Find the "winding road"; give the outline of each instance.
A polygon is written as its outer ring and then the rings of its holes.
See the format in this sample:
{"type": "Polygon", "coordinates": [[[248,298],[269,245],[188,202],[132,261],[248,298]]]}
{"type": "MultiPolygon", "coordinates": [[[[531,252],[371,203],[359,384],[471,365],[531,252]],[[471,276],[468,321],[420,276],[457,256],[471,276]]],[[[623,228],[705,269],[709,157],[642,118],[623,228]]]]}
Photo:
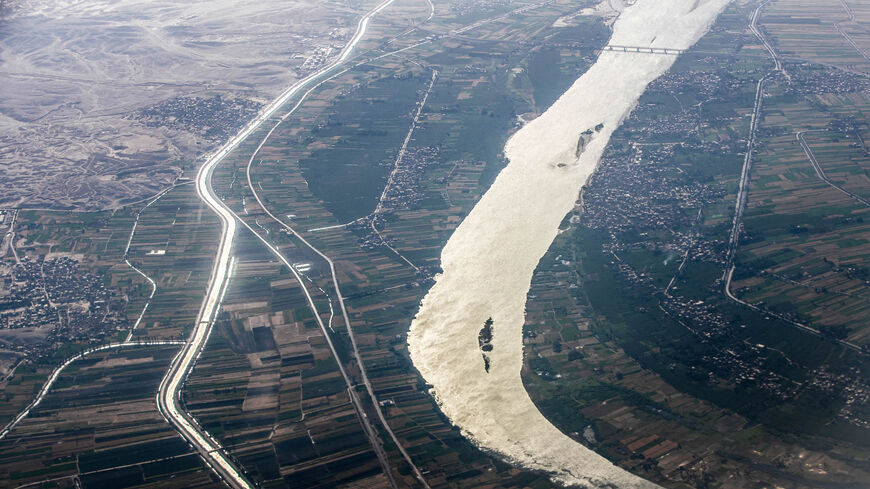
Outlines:
{"type": "MultiPolygon", "coordinates": [[[[775,50],[758,27],[757,23],[762,10],[771,0],[765,0],[753,12],[749,26],[751,30],[770,54],[775,64],[774,70],[761,77],[757,84],[747,143],[747,147],[741,172],[738,189],[732,226],[729,237],[729,246],[726,258],[727,262],[725,275],[730,278],[729,267],[733,272],[734,255],[738,246],[741,226],[746,204],[753,154],[763,100],[764,86],[768,78],[772,76],[775,72],[782,71],[782,65],[779,57],[775,50]]],[[[730,279],[725,281],[725,290],[727,296],[732,297],[729,291],[730,279]]]]}
{"type": "Polygon", "coordinates": [[[218,164],[286,103],[307,86],[346,61],[365,34],[371,18],[391,4],[395,0],[386,0],[360,18],[354,35],[335,61],[292,85],[267,106],[234,137],[210,156],[200,169],[196,178],[197,195],[220,218],[222,230],[217,254],[206,293],[190,338],[173,361],[167,374],[161,382],[157,395],[157,405],[161,413],[200,454],[205,461],[229,486],[235,489],[252,488],[253,486],[216,440],[203,430],[184,409],[179,399],[185,380],[192,370],[209,337],[230,277],[233,262],[232,247],[237,230],[237,217],[215,193],[212,187],[212,175],[218,164]]]}
{"type": "Polygon", "coordinates": [[[804,139],[804,134],[810,132],[824,132],[827,130],[807,130],[805,131],[800,131],[796,133],[796,138],[810,162],[818,178],[830,186],[843,193],[853,199],[866,206],[870,207],[870,201],[846,189],[830,180],[817,160],[812,150],[804,139]]]}
{"type": "Polygon", "coordinates": [[[134,332],[141,323],[157,291],[157,284],[153,279],[129,261],[129,251],[135,235],[141,215],[143,212],[173,189],[181,185],[185,185],[192,182],[187,182],[174,185],[160,192],[143,207],[137,212],[123,256],[126,264],[147,281],[148,281],[151,287],[151,291],[137,319],[131,328],[124,342],[131,342],[134,332]]]}
{"type": "Polygon", "coordinates": [[[140,346],[152,346],[175,345],[185,344],[184,342],[176,340],[157,340],[153,341],[127,341],[120,343],[113,343],[91,348],[83,351],[69,358],[63,363],[54,369],[45,382],[34,400],[0,431],[0,441],[4,438],[25,418],[39,405],[48,393],[63,371],[67,367],[74,362],[88,355],[98,352],[113,349],[117,349],[140,346]]]}
{"type": "MultiPolygon", "coordinates": [[[[820,331],[812,327],[745,301],[735,296],[731,290],[732,279],[735,270],[734,257],[739,243],[740,229],[746,205],[752,161],[752,155],[758,130],[765,82],[777,72],[785,72],[779,55],[757,24],[762,10],[771,0],[765,0],[753,12],[749,27],[769,53],[775,64],[775,69],[766,74],[758,81],[751,120],[746,152],[740,178],[733,222],[729,238],[729,244],[725,271],[723,275],[723,287],[726,297],[739,304],[763,314],[771,316],[815,336],[823,336],[820,331]]],[[[868,204],[866,200],[836,185],[828,179],[804,140],[803,131],[796,134],[796,138],[806,153],[820,179],[837,189],[863,203],[868,204]]],[[[859,345],[840,339],[833,340],[847,348],[859,352],[863,351],[859,345]]]]}
{"type": "MultiPolygon", "coordinates": [[[[127,265],[148,281],[152,288],[151,292],[137,319],[123,342],[106,344],[87,349],[67,359],[52,371],[32,402],[28,405],[0,431],[0,441],[4,438],[39,405],[64,370],[75,361],[93,353],[113,349],[118,349],[137,346],[164,345],[184,345],[185,341],[175,340],[147,340],[133,341],[133,332],[140,324],[157,290],[156,282],[141,270],[130,263],[128,255],[136,232],[141,215],[144,211],[174,188],[191,182],[187,182],[180,184],[176,184],[160,192],[151,198],[148,203],[137,212],[124,253],[124,260],[127,265]]],[[[17,211],[14,212],[9,233],[10,241],[14,235],[12,229],[17,211]]]]}

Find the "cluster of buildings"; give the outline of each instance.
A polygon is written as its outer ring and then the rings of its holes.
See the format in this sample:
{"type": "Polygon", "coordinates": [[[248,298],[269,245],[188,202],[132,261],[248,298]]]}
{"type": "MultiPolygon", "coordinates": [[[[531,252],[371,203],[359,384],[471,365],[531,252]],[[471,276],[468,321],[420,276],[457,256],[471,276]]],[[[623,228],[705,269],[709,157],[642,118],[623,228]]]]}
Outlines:
{"type": "Polygon", "coordinates": [[[847,139],[854,138],[855,142],[851,146],[860,149],[864,156],[870,156],[870,150],[865,140],[862,135],[862,131],[867,130],[868,124],[866,120],[849,117],[839,117],[833,120],[829,127],[830,129],[844,134],[847,139]]]}
{"type": "Polygon", "coordinates": [[[782,354],[770,351],[763,345],[754,345],[740,341],[733,341],[727,348],[715,349],[709,354],[703,357],[703,361],[719,376],[739,385],[750,387],[765,393],[768,397],[783,401],[793,399],[804,386],[773,371],[765,365],[769,356],[775,357],[782,354]]]}
{"type": "Polygon", "coordinates": [[[306,57],[300,68],[300,69],[303,74],[307,74],[315,71],[325,64],[334,50],[331,46],[323,46],[316,48],[312,54],[306,57]]]}
{"type": "Polygon", "coordinates": [[[824,365],[813,372],[810,386],[824,395],[842,396],[846,404],[837,415],[840,419],[865,429],[870,428],[870,420],[856,412],[858,408],[867,404],[870,399],[870,386],[863,378],[859,370],[853,367],[850,372],[834,373],[824,365]]]}
{"type": "Polygon", "coordinates": [[[420,183],[424,173],[428,167],[438,163],[438,147],[416,147],[407,149],[392,175],[391,181],[380,199],[376,210],[372,214],[347,225],[350,230],[363,231],[364,237],[359,241],[365,249],[375,249],[384,245],[392,245],[390,238],[386,237],[372,229],[372,222],[377,229],[383,229],[392,212],[419,208],[424,196],[424,192],[420,183]]]}
{"type": "MultiPolygon", "coordinates": [[[[666,137],[671,136],[672,140],[676,140],[680,141],[689,136],[696,136],[700,133],[702,126],[700,119],[698,109],[688,111],[684,111],[657,118],[657,124],[644,126],[640,128],[639,133],[645,136],[654,136],[661,135],[666,137]]],[[[639,116],[645,112],[650,112],[658,110],[656,106],[639,106],[636,111],[635,116],[639,116]]]]}
{"type": "Polygon", "coordinates": [[[8,272],[0,275],[0,329],[21,330],[20,341],[11,341],[7,348],[38,357],[51,352],[55,345],[76,341],[98,342],[127,326],[123,309],[124,299],[105,286],[102,278],[79,269],[79,262],[69,257],[42,259],[23,257],[20,264],[8,265],[8,272]]]}
{"type": "Polygon", "coordinates": [[[699,217],[696,210],[721,199],[725,191],[722,187],[700,183],[690,178],[684,178],[669,162],[674,155],[676,143],[646,147],[634,144],[620,155],[601,160],[599,169],[589,180],[584,189],[582,220],[584,226],[594,229],[608,230],[614,237],[633,229],[640,229],[648,232],[652,230],[665,230],[673,235],[666,243],[659,238],[640,233],[640,239],[630,243],[620,243],[616,238],[613,242],[614,251],[639,247],[670,253],[682,254],[691,249],[692,257],[718,262],[724,261],[726,243],[713,239],[701,239],[695,228],[699,217]]]}
{"type": "Polygon", "coordinates": [[[822,69],[807,66],[804,70],[792,70],[788,87],[789,93],[808,94],[851,93],[870,90],[870,81],[863,75],[856,74],[846,71],[832,68],[822,69]]]}
{"type": "Polygon", "coordinates": [[[147,126],[152,127],[167,127],[175,129],[181,129],[192,132],[209,141],[220,142],[235,134],[243,126],[245,122],[253,118],[263,105],[259,102],[244,98],[225,98],[219,95],[207,98],[199,97],[175,97],[139,111],[133,117],[147,126]]]}
{"type": "Polygon", "coordinates": [[[393,174],[392,181],[383,196],[380,203],[382,211],[390,211],[419,208],[424,193],[420,185],[421,178],[428,167],[438,163],[438,149],[434,147],[408,148],[399,165],[393,174]]]}
{"type": "Polygon", "coordinates": [[[510,0],[459,0],[451,4],[450,11],[455,14],[461,15],[478,12],[480,11],[510,6],[513,2],[510,0]]]}
{"type": "Polygon", "coordinates": [[[381,214],[370,214],[347,224],[347,229],[363,236],[358,240],[363,249],[370,250],[374,250],[384,246],[392,246],[393,240],[388,237],[374,231],[373,226],[382,230],[387,220],[385,216],[381,214]]]}
{"type": "Polygon", "coordinates": [[[717,73],[711,71],[683,70],[674,70],[667,73],[650,83],[649,87],[649,91],[669,93],[680,93],[689,88],[695,90],[701,95],[706,98],[711,98],[717,91],[730,88],[739,89],[739,82],[734,80],[735,85],[731,86],[717,73]]]}

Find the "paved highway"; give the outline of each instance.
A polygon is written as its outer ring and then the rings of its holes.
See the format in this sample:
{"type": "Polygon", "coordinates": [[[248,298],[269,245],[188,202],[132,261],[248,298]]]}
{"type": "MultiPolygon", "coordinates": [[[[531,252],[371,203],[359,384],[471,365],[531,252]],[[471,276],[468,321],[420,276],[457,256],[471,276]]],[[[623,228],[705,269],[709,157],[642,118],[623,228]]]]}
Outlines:
{"type": "Polygon", "coordinates": [[[157,402],[160,412],[199,453],[210,467],[231,487],[238,489],[253,487],[242,472],[222,449],[219,443],[202,429],[184,410],[180,402],[181,389],[208,339],[229,279],[233,262],[232,247],[237,228],[236,216],[215,194],[211,184],[214,169],[228,154],[245,140],[264,122],[270,118],[288,101],[308,85],[344,62],[363,37],[372,17],[391,4],[395,0],[385,0],[359,20],[355,34],[334,62],[292,85],[265,108],[234,137],[210,156],[200,169],[196,178],[197,194],[204,203],[219,216],[222,230],[217,254],[206,293],[190,338],[173,361],[158,390],[157,402]]]}
{"type": "Polygon", "coordinates": [[[763,32],[759,29],[757,23],[763,8],[772,1],[770,0],[766,0],[757,7],[753,13],[751,19],[750,26],[749,26],[754,35],[758,38],[770,55],[775,63],[775,71],[782,71],[782,66],[781,59],[773,46],[767,39],[763,32]]]}
{"type": "MultiPolygon", "coordinates": [[[[753,153],[763,99],[764,86],[766,81],[774,72],[770,72],[763,76],[757,83],[756,91],[750,125],[746,152],[740,178],[731,231],[729,237],[729,247],[725,274],[728,275],[733,263],[734,256],[739,240],[740,229],[746,202],[753,153]]],[[[775,72],[783,69],[777,53],[757,26],[758,21],[761,11],[771,0],[766,0],[757,7],[752,15],[750,25],[751,30],[769,52],[775,63],[775,72]]],[[[730,280],[725,280],[725,290],[727,296],[732,297],[728,289],[730,280]]]]}
{"type": "MultiPolygon", "coordinates": [[[[330,269],[333,284],[351,342],[355,359],[360,370],[366,390],[373,402],[373,406],[384,429],[389,435],[400,452],[413,471],[417,479],[426,489],[430,487],[422,474],[400,442],[386,420],[367,375],[359,351],[339,286],[333,261],[324,253],[312,245],[293,228],[274,215],[261,199],[252,181],[251,171],[254,160],[259,152],[279,125],[298,109],[307,96],[322,83],[349,70],[349,68],[320,81],[305,93],[288,113],[280,119],[263,138],[249,159],[246,169],[247,184],[261,209],[272,219],[326,261],[330,269]]],[[[313,314],[327,339],[334,356],[339,362],[339,366],[357,410],[362,414],[362,407],[351,382],[346,375],[327,333],[323,326],[319,313],[300,275],[281,252],[241,219],[239,220],[281,261],[289,268],[301,285],[313,314]]],[[[381,55],[363,63],[382,58],[430,42],[424,41],[407,47],[381,55]]],[[[367,432],[373,431],[370,421],[364,415],[360,417],[367,432]]],[[[380,443],[373,439],[372,444],[377,454],[380,450],[380,443]]],[[[437,76],[437,71],[434,71],[431,83],[427,92],[427,97],[437,76]]],[[[426,98],[418,107],[416,122],[426,98]]],[[[343,227],[343,224],[320,229],[343,227]]],[[[385,472],[390,470],[385,467],[385,472]]]]}

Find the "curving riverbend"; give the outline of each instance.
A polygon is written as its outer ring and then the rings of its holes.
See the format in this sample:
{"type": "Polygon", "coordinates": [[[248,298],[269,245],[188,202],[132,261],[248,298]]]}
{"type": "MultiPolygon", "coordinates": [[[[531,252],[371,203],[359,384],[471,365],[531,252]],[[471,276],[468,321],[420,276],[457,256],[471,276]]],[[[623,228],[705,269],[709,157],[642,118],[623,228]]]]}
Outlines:
{"type": "MultiPolygon", "coordinates": [[[[527,468],[549,472],[556,481],[569,485],[643,488],[656,486],[617,467],[559,431],[537,409],[526,392],[520,375],[523,362],[522,330],[526,298],[534,269],[556,236],[560,222],[573,207],[580,188],[594,170],[613,131],[620,125],[650,82],[667,71],[675,60],[675,56],[604,51],[590,69],[547,111],[517,132],[504,148],[510,162],[452,236],[442,252],[442,272],[423,301],[407,338],[413,362],[427,381],[444,413],[475,443],[527,468]],[[494,322],[488,373],[485,368],[478,336],[490,316],[494,322]]],[[[613,26],[612,45],[689,49],[706,31],[729,0],[639,0],[622,12],[613,26]]]]}

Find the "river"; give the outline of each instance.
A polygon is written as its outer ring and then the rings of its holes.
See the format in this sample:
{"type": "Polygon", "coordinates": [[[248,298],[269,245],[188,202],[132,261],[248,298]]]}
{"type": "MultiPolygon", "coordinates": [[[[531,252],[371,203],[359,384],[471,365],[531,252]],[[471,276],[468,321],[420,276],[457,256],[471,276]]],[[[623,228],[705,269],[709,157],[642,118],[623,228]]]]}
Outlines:
{"type": "MultiPolygon", "coordinates": [[[[667,71],[675,60],[675,56],[604,51],[593,65],[545,113],[520,129],[504,147],[509,163],[444,246],[441,258],[442,272],[423,301],[408,336],[410,355],[417,369],[433,387],[432,392],[444,413],[476,444],[528,469],[546,471],[561,484],[599,487],[642,488],[656,486],[621,469],[559,431],[536,408],[522,384],[521,371],[523,360],[522,330],[527,295],[534,269],[556,236],[560,222],[575,205],[579,190],[594,170],[613,131],[629,113],[649,83],[667,71]],[[485,367],[478,335],[489,317],[493,320],[489,372],[485,367]],[[585,140],[578,157],[578,142],[585,140]]],[[[614,24],[610,44],[685,49],[691,47],[708,29],[729,0],[639,0],[621,13],[614,24]]]]}

